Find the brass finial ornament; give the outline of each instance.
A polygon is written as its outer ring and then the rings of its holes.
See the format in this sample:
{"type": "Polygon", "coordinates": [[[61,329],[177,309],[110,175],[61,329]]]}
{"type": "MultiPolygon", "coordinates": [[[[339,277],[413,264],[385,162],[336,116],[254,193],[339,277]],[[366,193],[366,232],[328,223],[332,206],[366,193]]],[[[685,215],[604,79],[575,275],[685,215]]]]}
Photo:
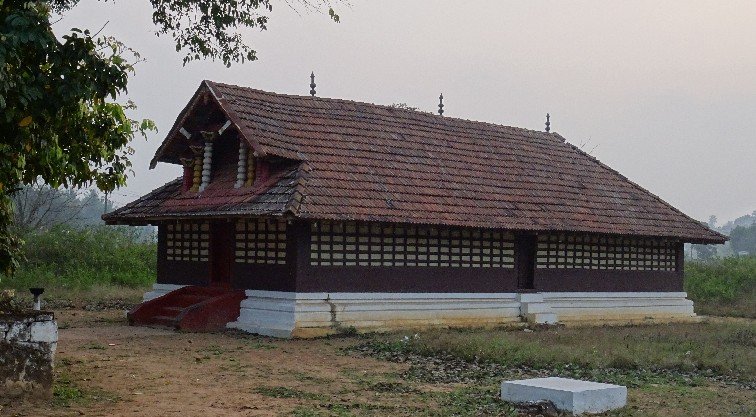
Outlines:
{"type": "Polygon", "coordinates": [[[550,115],[548,112],[546,116],[545,130],[547,133],[550,132],[550,115]]]}
{"type": "Polygon", "coordinates": [[[310,88],[311,88],[310,92],[311,96],[315,97],[316,92],[315,88],[316,86],[315,82],[315,78],[314,71],[311,73],[310,80],[311,78],[310,88]]]}
{"type": "Polygon", "coordinates": [[[442,117],[444,112],[443,107],[444,107],[443,100],[443,94],[440,94],[439,99],[439,103],[438,108],[439,106],[438,114],[442,117]]]}

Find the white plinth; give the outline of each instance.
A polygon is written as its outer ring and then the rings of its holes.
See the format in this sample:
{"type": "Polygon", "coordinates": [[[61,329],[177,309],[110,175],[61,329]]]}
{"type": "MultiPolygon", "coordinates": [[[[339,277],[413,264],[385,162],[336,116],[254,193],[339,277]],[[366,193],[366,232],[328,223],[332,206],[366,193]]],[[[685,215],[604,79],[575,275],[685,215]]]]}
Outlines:
{"type": "Polygon", "coordinates": [[[625,406],[627,401],[627,388],[623,386],[555,377],[509,381],[503,381],[501,387],[501,400],[517,403],[544,401],[551,401],[557,409],[575,414],[592,413],[600,413],[625,406]]]}

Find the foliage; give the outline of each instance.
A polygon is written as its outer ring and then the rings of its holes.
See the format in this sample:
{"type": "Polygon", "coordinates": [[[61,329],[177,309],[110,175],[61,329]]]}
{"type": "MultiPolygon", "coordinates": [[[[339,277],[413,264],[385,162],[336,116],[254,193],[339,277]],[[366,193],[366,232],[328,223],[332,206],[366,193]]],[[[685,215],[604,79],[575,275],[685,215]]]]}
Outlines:
{"type": "MultiPolygon", "coordinates": [[[[138,122],[129,118],[126,112],[134,108],[133,103],[119,104],[115,98],[126,93],[128,77],[140,55],[112,37],[99,37],[88,30],[73,28],[59,38],[52,32],[51,19],[52,13],[64,13],[78,4],[79,0],[30,1],[26,0],[0,0],[0,133],[0,232],[0,270],[9,275],[18,267],[22,240],[10,230],[13,217],[11,197],[23,184],[32,184],[38,179],[54,187],[79,187],[94,184],[101,190],[108,191],[124,185],[133,151],[127,144],[136,136],[155,129],[154,122],[147,120],[138,122]]],[[[186,51],[183,63],[202,58],[221,59],[225,65],[256,59],[255,51],[242,41],[238,28],[258,28],[265,31],[272,5],[271,0],[150,0],[153,7],[153,21],[157,26],[157,34],[168,34],[174,37],[177,51],[186,51]]],[[[329,17],[338,23],[340,17],[329,7],[329,17]]],[[[314,4],[304,0],[305,7],[316,8],[314,4]]]]}
{"type": "Polygon", "coordinates": [[[389,106],[395,108],[399,109],[403,109],[416,111],[419,109],[416,107],[411,106],[406,103],[402,102],[398,103],[394,103],[389,106]]]}
{"type": "Polygon", "coordinates": [[[91,189],[87,192],[82,192],[72,189],[57,189],[41,183],[37,183],[30,185],[25,185],[12,196],[14,205],[14,222],[13,226],[16,232],[22,236],[31,233],[37,233],[60,225],[79,226],[103,224],[100,216],[112,207],[95,190],[91,189]]]}
{"type": "Polygon", "coordinates": [[[0,223],[0,268],[8,275],[18,264],[21,240],[9,231],[12,220],[10,196],[19,189],[19,184],[32,184],[38,179],[53,186],[80,187],[94,183],[100,190],[110,190],[125,184],[126,174],[130,166],[129,155],[134,151],[126,145],[138,133],[144,134],[155,127],[151,121],[136,122],[127,117],[126,112],[134,106],[115,103],[116,96],[126,92],[128,74],[133,71],[133,67],[124,56],[128,50],[113,38],[96,38],[87,30],[73,29],[59,40],[51,29],[51,7],[47,1],[5,1],[0,3],[0,136],[0,223]]]}
{"type": "Polygon", "coordinates": [[[144,242],[136,229],[103,226],[81,229],[59,226],[47,232],[31,235],[25,248],[26,259],[21,265],[11,284],[20,291],[26,292],[29,287],[40,286],[51,288],[85,290],[101,284],[111,284],[129,287],[145,287],[152,283],[156,274],[156,243],[152,242],[144,242]]]}
{"type": "Polygon", "coordinates": [[[717,258],[707,261],[687,261],[685,267],[685,288],[690,298],[695,302],[698,313],[717,315],[735,315],[756,318],[756,255],[747,257],[739,257],[717,258]]]}
{"type": "Polygon", "coordinates": [[[731,301],[756,287],[756,256],[749,257],[733,257],[717,259],[707,262],[693,261],[685,264],[685,289],[694,300],[731,301]]]}
{"type": "MultiPolygon", "coordinates": [[[[256,51],[244,43],[237,28],[242,28],[266,30],[269,17],[265,15],[273,10],[272,0],[231,0],[227,1],[207,0],[150,0],[154,8],[153,21],[158,27],[158,34],[171,34],[176,42],[176,51],[186,50],[183,63],[208,57],[218,58],[228,67],[233,62],[253,61],[257,59],[256,51]]],[[[339,17],[330,6],[327,10],[332,21],[339,22],[339,17]]],[[[303,1],[304,7],[315,8],[311,2],[303,1]]]]}
{"type": "Polygon", "coordinates": [[[708,260],[713,258],[717,256],[717,251],[716,246],[712,245],[696,244],[692,246],[698,255],[698,259],[704,260],[708,260]]]}
{"type": "MultiPolygon", "coordinates": [[[[268,15],[273,9],[273,0],[149,0],[153,8],[152,20],[157,27],[157,35],[169,35],[174,37],[176,52],[185,51],[184,63],[205,58],[220,59],[227,67],[236,62],[253,61],[257,59],[256,51],[249,45],[244,42],[238,29],[253,29],[266,30],[269,19],[268,15]]],[[[328,14],[331,20],[338,23],[341,19],[327,0],[310,1],[300,0],[299,5],[307,9],[316,10],[323,6],[328,7],[328,14]]],[[[77,4],[80,0],[56,0],[52,2],[57,12],[65,12],[77,4]]],[[[293,6],[287,2],[287,6],[293,6]]]]}

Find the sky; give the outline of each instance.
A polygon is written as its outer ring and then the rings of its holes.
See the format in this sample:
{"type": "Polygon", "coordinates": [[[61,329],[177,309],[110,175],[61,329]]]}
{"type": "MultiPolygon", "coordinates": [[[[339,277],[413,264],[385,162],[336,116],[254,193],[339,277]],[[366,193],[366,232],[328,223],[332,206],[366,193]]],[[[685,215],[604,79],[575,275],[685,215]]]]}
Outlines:
{"type": "Polygon", "coordinates": [[[205,61],[183,64],[170,36],[156,37],[148,0],[82,1],[53,26],[60,36],[71,27],[88,28],[116,37],[143,55],[125,95],[139,106],[130,116],[155,120],[159,132],[134,141],[133,172],[127,186],[113,193],[113,202],[124,204],[181,175],[179,166],[161,164],[149,171],[148,164],[167,131],[204,78],[280,93],[308,95],[310,71],[315,71],[318,96],[385,104],[404,103],[426,111],[436,111],[439,93],[444,93],[444,115],[540,130],[549,111],[552,130],[694,218],[705,221],[714,213],[722,222],[756,211],[756,43],[756,2],[748,1],[464,1],[367,1],[331,2],[342,22],[332,23],[324,9],[310,11],[295,0],[275,3],[267,31],[244,31],[244,37],[257,51],[260,60],[226,67],[219,62],[205,61]]]}

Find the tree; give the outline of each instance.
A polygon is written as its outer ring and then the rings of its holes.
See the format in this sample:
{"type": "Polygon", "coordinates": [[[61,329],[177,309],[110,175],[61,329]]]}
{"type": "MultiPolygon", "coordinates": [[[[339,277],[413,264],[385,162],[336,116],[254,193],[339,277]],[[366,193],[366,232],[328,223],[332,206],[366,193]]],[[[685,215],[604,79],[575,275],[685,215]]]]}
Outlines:
{"type": "Polygon", "coordinates": [[[709,260],[717,256],[717,250],[715,246],[711,245],[696,244],[692,246],[697,255],[698,259],[705,260],[709,260]]]}
{"type": "Polygon", "coordinates": [[[718,220],[716,216],[714,215],[710,215],[709,218],[708,223],[708,227],[714,230],[715,228],[716,230],[717,220],[718,220]]]}
{"type": "Polygon", "coordinates": [[[738,226],[733,229],[730,234],[731,245],[734,252],[738,254],[742,252],[746,252],[750,255],[756,255],[756,223],[752,223],[749,227],[738,226]]]}
{"type": "Polygon", "coordinates": [[[13,195],[14,212],[13,231],[21,236],[26,236],[32,233],[49,230],[56,226],[66,225],[72,227],[84,227],[103,223],[100,217],[107,209],[103,197],[91,188],[88,192],[80,192],[74,189],[56,189],[40,182],[30,185],[25,185],[13,195]]]}
{"type": "MultiPolygon", "coordinates": [[[[112,37],[99,37],[88,30],[73,28],[59,39],[50,27],[53,13],[63,13],[77,5],[78,0],[29,1],[25,0],[0,0],[0,156],[0,270],[10,275],[19,263],[21,239],[10,230],[13,219],[12,196],[25,185],[40,180],[54,187],[79,187],[93,185],[107,192],[124,185],[131,165],[129,157],[134,151],[127,145],[134,138],[156,128],[150,120],[135,121],[127,116],[134,103],[118,103],[119,96],[127,92],[128,78],[140,56],[112,37]]],[[[265,31],[272,5],[271,0],[150,0],[158,35],[171,35],[176,43],[176,51],[184,51],[184,63],[198,59],[219,59],[226,65],[256,59],[256,52],[242,41],[238,28],[258,28],[265,31]]],[[[329,7],[329,17],[338,22],[339,16],[329,7]]],[[[328,3],[304,3],[306,8],[328,3]]]]}

